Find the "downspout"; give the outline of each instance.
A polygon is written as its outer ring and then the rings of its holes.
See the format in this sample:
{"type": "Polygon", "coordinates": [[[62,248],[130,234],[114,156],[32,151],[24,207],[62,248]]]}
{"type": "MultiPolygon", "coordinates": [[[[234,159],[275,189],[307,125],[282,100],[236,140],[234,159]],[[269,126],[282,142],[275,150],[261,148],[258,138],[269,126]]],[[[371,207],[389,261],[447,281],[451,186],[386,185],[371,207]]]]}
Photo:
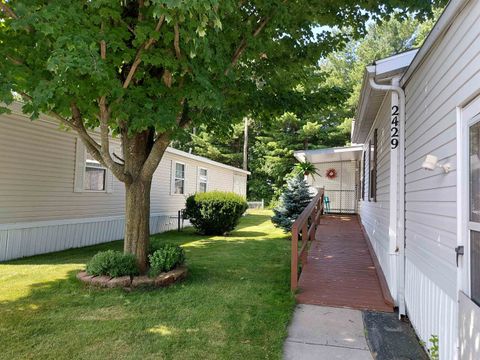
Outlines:
{"type": "Polygon", "coordinates": [[[369,84],[373,89],[386,92],[390,91],[394,92],[398,95],[399,105],[399,159],[398,164],[399,168],[398,175],[398,212],[399,216],[397,220],[397,242],[399,255],[397,288],[398,294],[398,298],[399,316],[406,315],[405,296],[405,208],[405,166],[404,162],[405,158],[405,92],[399,85],[398,81],[391,85],[387,85],[379,84],[375,82],[376,69],[374,65],[367,67],[369,84]]]}

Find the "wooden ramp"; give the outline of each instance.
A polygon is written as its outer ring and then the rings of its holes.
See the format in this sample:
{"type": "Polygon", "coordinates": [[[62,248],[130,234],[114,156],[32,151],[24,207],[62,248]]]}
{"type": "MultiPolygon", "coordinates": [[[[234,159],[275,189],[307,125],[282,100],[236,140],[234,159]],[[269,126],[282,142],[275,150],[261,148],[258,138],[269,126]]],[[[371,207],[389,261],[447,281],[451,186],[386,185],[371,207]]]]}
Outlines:
{"type": "Polygon", "coordinates": [[[381,269],[375,267],[376,260],[372,257],[357,216],[353,215],[326,215],[321,218],[315,237],[309,249],[307,262],[303,268],[299,279],[297,301],[299,303],[338,307],[346,307],[355,309],[393,312],[393,303],[388,291],[381,269]]]}

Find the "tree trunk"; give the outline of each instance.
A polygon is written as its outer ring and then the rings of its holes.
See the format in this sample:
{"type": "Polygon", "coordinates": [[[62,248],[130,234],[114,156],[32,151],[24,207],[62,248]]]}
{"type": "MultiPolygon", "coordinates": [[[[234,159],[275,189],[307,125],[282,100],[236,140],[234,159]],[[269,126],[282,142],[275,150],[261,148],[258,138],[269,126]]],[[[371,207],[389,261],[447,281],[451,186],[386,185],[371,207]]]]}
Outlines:
{"type": "Polygon", "coordinates": [[[150,214],[150,200],[151,180],[147,181],[142,181],[138,179],[130,184],[126,184],[126,206],[124,252],[134,254],[136,258],[141,273],[145,273],[148,267],[147,256],[150,232],[149,226],[150,214]]]}
{"type": "Polygon", "coordinates": [[[248,170],[248,119],[246,116],[244,119],[244,134],[243,153],[243,170],[248,170]]]}

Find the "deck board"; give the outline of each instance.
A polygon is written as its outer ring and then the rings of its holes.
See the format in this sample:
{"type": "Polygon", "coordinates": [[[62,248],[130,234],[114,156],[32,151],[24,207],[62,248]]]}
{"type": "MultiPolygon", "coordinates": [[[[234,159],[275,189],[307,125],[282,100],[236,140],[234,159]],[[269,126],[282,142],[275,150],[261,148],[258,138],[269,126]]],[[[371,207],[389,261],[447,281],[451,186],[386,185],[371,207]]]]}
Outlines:
{"type": "Polygon", "coordinates": [[[364,310],[370,310],[392,312],[394,308],[386,303],[381,287],[378,275],[357,217],[353,215],[322,215],[321,223],[318,228],[315,239],[312,243],[308,255],[308,260],[300,276],[297,303],[350,308],[364,310]]]}

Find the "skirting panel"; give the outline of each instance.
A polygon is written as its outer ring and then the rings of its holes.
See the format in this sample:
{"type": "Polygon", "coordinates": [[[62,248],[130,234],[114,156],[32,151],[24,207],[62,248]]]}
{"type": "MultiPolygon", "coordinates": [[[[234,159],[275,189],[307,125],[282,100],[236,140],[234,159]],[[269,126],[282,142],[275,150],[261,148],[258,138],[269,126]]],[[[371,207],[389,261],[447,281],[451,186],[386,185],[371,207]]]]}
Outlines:
{"type": "Polygon", "coordinates": [[[433,334],[439,337],[440,360],[452,360],[457,359],[458,330],[457,321],[457,302],[449,296],[432,281],[427,277],[407,258],[406,263],[405,290],[405,294],[407,313],[412,324],[421,340],[425,342],[427,348],[432,345],[429,341],[433,334]]]}
{"type": "MultiPolygon", "coordinates": [[[[21,223],[9,225],[2,225],[0,228],[0,261],[4,261],[19,258],[40,254],[93,245],[106,242],[122,239],[124,235],[124,230],[125,222],[124,217],[110,217],[106,218],[78,219],[68,220],[39,222],[31,223],[21,223]]],[[[150,220],[150,232],[153,234],[175,229],[178,227],[178,221],[176,216],[153,214],[150,220]]]]}

